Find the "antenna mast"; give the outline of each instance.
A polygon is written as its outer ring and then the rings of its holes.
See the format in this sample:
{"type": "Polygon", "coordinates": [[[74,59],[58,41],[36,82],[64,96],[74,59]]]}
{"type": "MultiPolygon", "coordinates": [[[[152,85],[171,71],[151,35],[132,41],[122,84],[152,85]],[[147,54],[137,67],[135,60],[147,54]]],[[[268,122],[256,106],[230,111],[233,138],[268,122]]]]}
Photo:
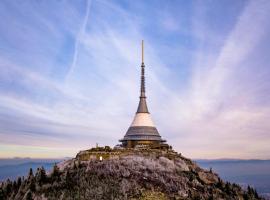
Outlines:
{"type": "Polygon", "coordinates": [[[142,39],[142,63],[144,63],[144,41],[142,39]]]}

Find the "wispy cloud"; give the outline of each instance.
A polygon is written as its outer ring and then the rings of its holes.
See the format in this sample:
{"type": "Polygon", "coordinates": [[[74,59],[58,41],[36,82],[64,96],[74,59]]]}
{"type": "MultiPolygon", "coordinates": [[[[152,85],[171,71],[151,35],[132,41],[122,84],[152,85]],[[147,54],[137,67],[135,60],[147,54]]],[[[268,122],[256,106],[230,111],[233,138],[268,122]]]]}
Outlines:
{"type": "MultiPolygon", "coordinates": [[[[257,47],[263,40],[269,30],[269,23],[267,19],[269,15],[268,11],[270,7],[269,3],[265,1],[256,2],[252,0],[245,8],[237,20],[234,27],[228,36],[215,59],[202,64],[208,66],[201,71],[200,63],[196,63],[189,95],[186,97],[188,102],[183,104],[184,108],[180,107],[177,114],[182,113],[182,120],[186,120],[184,122],[186,134],[180,134],[179,141],[184,135],[190,138],[188,144],[192,143],[195,150],[198,145],[207,150],[203,154],[210,157],[217,157],[225,152],[225,156],[237,157],[241,155],[244,157],[251,157],[255,153],[263,152],[269,139],[267,135],[268,129],[266,119],[270,117],[269,109],[269,105],[253,105],[252,100],[259,97],[255,90],[259,87],[254,83],[253,85],[242,85],[244,82],[241,75],[243,68],[241,65],[245,65],[245,70],[253,71],[257,66],[247,62],[257,54],[264,54],[257,47]],[[260,131],[253,126],[262,127],[260,131]],[[242,151],[238,154],[235,152],[242,151]],[[245,93],[242,91],[250,91],[245,93]]],[[[265,89],[269,91],[268,78],[264,77],[265,89]]],[[[264,155],[261,153],[259,157],[269,157],[265,151],[264,155]]],[[[189,149],[191,155],[197,154],[191,149],[189,149]]],[[[205,55],[205,53],[198,52],[200,54],[205,55]]],[[[267,62],[262,64],[267,66],[267,62]]]]}
{"type": "Polygon", "coordinates": [[[66,79],[68,79],[70,75],[73,71],[76,66],[77,61],[78,57],[78,53],[79,43],[82,36],[83,35],[85,34],[86,28],[88,21],[90,11],[91,1],[89,0],[87,2],[86,9],[86,13],[82,23],[81,27],[77,36],[75,42],[74,52],[72,61],[71,66],[66,76],[66,79]]]}
{"type": "MultiPolygon", "coordinates": [[[[178,150],[191,157],[215,157],[269,158],[269,124],[270,110],[268,78],[270,74],[267,55],[270,28],[268,11],[270,7],[268,1],[237,2],[234,7],[224,1],[215,4],[195,2],[182,4],[173,4],[169,2],[161,2],[157,4],[139,1],[134,2],[110,1],[84,1],[81,5],[64,2],[52,3],[48,6],[42,3],[27,3],[23,5],[6,2],[0,4],[2,19],[11,19],[15,22],[9,25],[9,31],[0,28],[0,36],[5,39],[0,58],[0,148],[5,150],[9,156],[17,156],[15,149],[25,150],[23,154],[49,156],[57,152],[62,156],[67,148],[67,156],[97,143],[113,145],[123,136],[131,121],[138,102],[140,53],[140,40],[144,39],[146,43],[145,53],[147,94],[151,113],[162,136],[178,150]],[[228,18],[214,18],[217,12],[228,18]],[[23,48],[27,43],[31,44],[23,53],[23,48]],[[24,16],[23,11],[29,11],[29,16],[24,16]],[[23,30],[27,30],[27,35],[22,36],[23,30]],[[50,34],[41,34],[45,29],[50,34]],[[7,8],[11,9],[9,13],[3,11],[7,8]]],[[[0,27],[4,27],[2,20],[0,27]]]]}

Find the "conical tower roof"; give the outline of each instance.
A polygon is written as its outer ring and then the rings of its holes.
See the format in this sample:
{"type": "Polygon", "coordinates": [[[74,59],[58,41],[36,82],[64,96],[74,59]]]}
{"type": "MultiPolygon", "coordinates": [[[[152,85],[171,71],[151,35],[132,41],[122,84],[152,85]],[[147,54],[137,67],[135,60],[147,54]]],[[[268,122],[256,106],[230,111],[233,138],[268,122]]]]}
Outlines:
{"type": "Polygon", "coordinates": [[[137,111],[133,120],[125,135],[123,139],[120,140],[121,142],[131,140],[142,140],[159,141],[166,142],[161,137],[151,118],[150,114],[147,107],[145,91],[145,70],[144,59],[144,55],[143,40],[142,43],[142,54],[141,75],[141,80],[140,95],[140,99],[137,111]]]}

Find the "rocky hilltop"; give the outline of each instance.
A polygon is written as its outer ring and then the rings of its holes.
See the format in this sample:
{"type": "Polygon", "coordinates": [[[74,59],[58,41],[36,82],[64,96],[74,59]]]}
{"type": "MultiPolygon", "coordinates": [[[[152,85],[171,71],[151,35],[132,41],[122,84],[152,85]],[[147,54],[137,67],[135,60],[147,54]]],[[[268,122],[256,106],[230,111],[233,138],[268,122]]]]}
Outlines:
{"type": "Polygon", "coordinates": [[[8,180],[0,185],[0,199],[4,199],[27,200],[31,199],[40,200],[50,199],[54,200],[59,199],[67,200],[79,199],[77,200],[102,199],[106,200],[113,199],[117,199],[121,200],[130,199],[153,200],[158,199],[162,200],[169,199],[226,199],[231,200],[235,199],[239,200],[244,199],[261,199],[255,190],[249,187],[245,191],[238,185],[222,181],[217,174],[209,170],[205,170],[201,168],[195,163],[179,154],[173,151],[149,150],[109,151],[110,156],[100,159],[100,155],[107,151],[93,150],[78,153],[76,158],[55,165],[52,171],[47,174],[43,168],[38,169],[34,175],[31,169],[27,178],[20,178],[16,181],[12,182],[8,180]],[[93,154],[97,156],[95,160],[93,154]]]}

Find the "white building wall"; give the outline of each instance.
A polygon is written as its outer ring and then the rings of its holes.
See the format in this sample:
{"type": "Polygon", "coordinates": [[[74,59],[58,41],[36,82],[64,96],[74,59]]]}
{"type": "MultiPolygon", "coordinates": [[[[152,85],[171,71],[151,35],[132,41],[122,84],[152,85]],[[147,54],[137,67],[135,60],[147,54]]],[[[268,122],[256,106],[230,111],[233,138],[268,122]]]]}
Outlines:
{"type": "Polygon", "coordinates": [[[147,126],[154,127],[154,124],[149,113],[136,113],[136,114],[131,125],[131,127],[138,126],[147,126]]]}

